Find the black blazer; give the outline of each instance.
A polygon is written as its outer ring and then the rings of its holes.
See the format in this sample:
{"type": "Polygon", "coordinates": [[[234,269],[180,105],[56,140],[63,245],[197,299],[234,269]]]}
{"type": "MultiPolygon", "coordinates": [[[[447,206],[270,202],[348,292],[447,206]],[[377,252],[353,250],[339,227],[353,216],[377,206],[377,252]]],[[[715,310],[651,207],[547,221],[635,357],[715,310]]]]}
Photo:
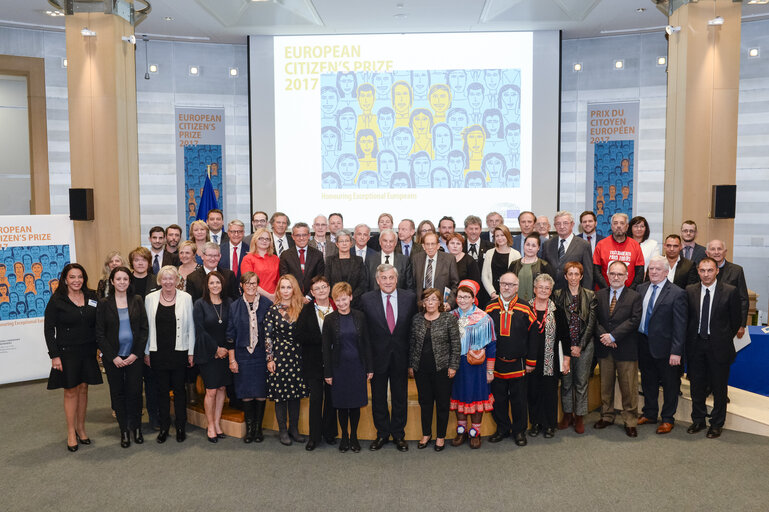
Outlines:
{"type": "MultiPolygon", "coordinates": [[[[105,360],[111,362],[118,356],[119,348],[119,336],[120,322],[115,297],[112,295],[107,298],[100,300],[96,310],[96,340],[105,360]]],[[[146,312],[142,298],[137,295],[127,297],[128,314],[133,336],[133,343],[130,351],[140,359],[144,358],[148,334],[148,322],[146,312]]]]}
{"type": "Polygon", "coordinates": [[[175,266],[179,266],[180,264],[178,253],[171,253],[164,249],[161,267],[169,265],[175,266]]]}
{"type": "MultiPolygon", "coordinates": [[[[484,256],[487,251],[494,248],[494,244],[487,239],[481,236],[476,243],[476,248],[478,252],[478,258],[476,260],[480,271],[480,269],[483,263],[484,256]]],[[[466,239],[463,247],[463,251],[469,255],[470,244],[468,240],[466,239]]]]}
{"type": "Polygon", "coordinates": [[[98,301],[96,293],[91,290],[83,289],[85,305],[82,310],[73,303],[64,292],[53,294],[46,307],[44,317],[44,334],[50,358],[60,357],[62,352],[61,347],[90,344],[96,342],[95,332],[96,312],[98,301]]]}
{"type": "Polygon", "coordinates": [[[359,256],[352,254],[350,256],[352,262],[350,263],[349,272],[344,272],[342,266],[338,253],[327,258],[325,262],[325,276],[328,280],[331,287],[340,282],[347,282],[353,288],[353,304],[358,305],[361,296],[368,290],[368,273],[363,261],[359,256]]]}
{"type": "Polygon", "coordinates": [[[617,301],[612,315],[609,314],[611,288],[603,288],[596,293],[598,304],[598,310],[595,340],[595,353],[598,358],[604,358],[610,355],[617,361],[638,361],[638,330],[642,316],[642,306],[643,298],[635,291],[625,286],[617,301]],[[610,333],[615,339],[616,349],[607,347],[600,342],[600,336],[605,333],[610,333]]]}
{"type": "Polygon", "coordinates": [[[693,261],[687,259],[681,256],[677,265],[673,280],[674,284],[678,286],[682,289],[684,289],[690,284],[694,284],[699,282],[699,278],[696,267],[693,261]]]}
{"type": "MultiPolygon", "coordinates": [[[[411,246],[409,250],[409,258],[413,257],[415,253],[421,252],[424,250],[419,242],[412,241],[411,246]]],[[[400,239],[399,239],[396,244],[394,252],[397,254],[403,254],[403,251],[400,239]]]]}
{"type": "MultiPolygon", "coordinates": [[[[662,288],[658,289],[653,306],[652,314],[648,320],[649,324],[647,337],[650,353],[656,359],[668,359],[670,355],[683,356],[685,347],[688,307],[686,292],[666,279],[662,283],[662,288]]],[[[642,302],[648,290],[652,286],[652,282],[646,282],[638,286],[637,291],[641,298],[642,302]]]]}
{"type": "Polygon", "coordinates": [[[557,236],[546,241],[542,246],[540,257],[548,262],[556,284],[555,289],[563,289],[568,288],[568,283],[565,278],[564,271],[564,265],[568,262],[578,262],[582,264],[583,268],[583,277],[581,282],[581,286],[588,289],[593,289],[594,283],[594,275],[592,249],[590,244],[585,240],[575,235],[569,245],[562,262],[559,262],[558,253],[558,249],[561,239],[557,236]]]}
{"type": "MultiPolygon", "coordinates": [[[[221,252],[221,258],[218,265],[220,269],[232,270],[231,267],[233,248],[229,240],[220,244],[221,252]]],[[[238,270],[236,274],[236,278],[239,282],[241,275],[241,264],[246,254],[248,253],[249,249],[248,245],[242,241],[239,247],[238,254],[238,270]]]]}
{"type": "MultiPolygon", "coordinates": [[[[394,252],[390,263],[395,267],[398,274],[398,288],[414,289],[413,269],[412,268],[411,259],[401,254],[394,252]]],[[[378,290],[379,288],[376,282],[376,270],[382,261],[381,252],[377,252],[375,257],[373,254],[366,261],[368,276],[367,290],[378,290]]]]}
{"type": "MultiPolygon", "coordinates": [[[[710,336],[705,346],[707,351],[711,351],[716,361],[722,363],[731,364],[736,356],[733,340],[741,326],[741,315],[739,294],[737,288],[718,280],[710,305],[710,336]]],[[[698,345],[698,334],[700,322],[700,306],[701,282],[687,286],[686,290],[688,301],[687,352],[692,353],[698,345]]]]}
{"type": "MultiPolygon", "coordinates": [[[[578,313],[580,321],[580,326],[579,335],[580,337],[579,346],[582,351],[588,344],[593,343],[597,319],[597,314],[598,302],[594,291],[580,286],[578,301],[578,313]]],[[[571,298],[570,292],[568,288],[561,290],[555,290],[553,294],[553,301],[564,313],[568,327],[569,315],[568,311],[571,298]]]]}
{"type": "MultiPolygon", "coordinates": [[[[441,312],[438,317],[430,323],[431,337],[435,368],[439,371],[447,369],[459,370],[460,361],[461,343],[457,319],[451,312],[441,312]]],[[[418,372],[428,323],[423,314],[416,314],[412,320],[410,340],[409,367],[418,372]]]]}
{"type": "MultiPolygon", "coordinates": [[[[326,316],[323,327],[322,334],[323,368],[325,378],[334,378],[334,368],[338,366],[341,357],[340,334],[340,313],[336,311],[326,316]]],[[[374,366],[371,345],[369,338],[369,330],[367,326],[365,313],[352,308],[348,314],[352,316],[357,334],[356,340],[359,356],[366,373],[374,373],[374,366]]]]}
{"type": "Polygon", "coordinates": [[[194,362],[197,364],[204,364],[214,360],[218,347],[229,348],[226,339],[226,329],[228,325],[231,300],[225,297],[222,303],[220,312],[223,328],[221,328],[221,334],[218,338],[210,333],[207,326],[215,326],[219,319],[217,313],[216,306],[201,299],[197,300],[193,306],[193,318],[195,326],[195,345],[194,362]]]}
{"type": "MultiPolygon", "coordinates": [[[[705,247],[699,244],[695,243],[693,251],[690,260],[694,263],[695,267],[703,258],[707,256],[705,247]]],[[[681,252],[681,257],[684,257],[685,252],[684,251],[684,247],[682,247],[681,252]]]]}
{"type": "Polygon", "coordinates": [[[463,280],[468,279],[472,280],[481,285],[481,289],[483,289],[481,279],[481,274],[479,264],[469,254],[465,254],[465,256],[457,262],[458,281],[460,282],[463,280]]]}
{"type": "Polygon", "coordinates": [[[745,327],[747,323],[747,319],[749,308],[749,296],[743,269],[740,265],[725,261],[723,267],[720,268],[717,277],[718,281],[736,287],[740,301],[741,326],[745,327]]]}
{"type": "Polygon", "coordinates": [[[380,232],[370,232],[370,238],[367,243],[367,247],[375,251],[381,251],[381,246],[379,242],[379,238],[380,232]]]}
{"type": "Polygon", "coordinates": [[[397,316],[395,330],[391,333],[387,325],[386,316],[381,294],[379,290],[370,291],[364,294],[361,299],[362,309],[366,317],[374,364],[374,373],[381,373],[386,371],[393,356],[396,360],[396,367],[407,371],[408,366],[409,340],[412,318],[416,313],[416,296],[413,291],[404,289],[397,289],[397,316]]]}
{"type": "MultiPolygon", "coordinates": [[[[321,331],[316,314],[314,300],[304,306],[298,317],[295,331],[297,340],[301,347],[302,355],[303,374],[305,378],[318,379],[324,378],[323,363],[324,363],[322,345],[323,340],[321,331]]],[[[324,320],[324,325],[328,318],[328,316],[324,320]]]]}
{"type": "MultiPolygon", "coordinates": [[[[450,294],[447,301],[452,307],[456,307],[456,293],[459,281],[456,260],[454,256],[444,252],[438,251],[435,256],[436,260],[436,266],[434,274],[433,287],[439,290],[443,295],[445,287],[450,289],[450,294]]],[[[420,297],[424,289],[424,280],[426,267],[427,255],[423,250],[418,256],[412,260],[412,264],[417,297],[420,297]]]]}
{"type": "Polygon", "coordinates": [[[302,271],[297,250],[294,246],[290,250],[286,250],[280,255],[279,272],[280,275],[291,274],[296,278],[301,288],[303,294],[309,293],[312,279],[316,276],[325,274],[325,265],[322,253],[317,249],[307,246],[306,248],[307,252],[305,256],[305,269],[302,271]]]}
{"type": "MultiPolygon", "coordinates": [[[[202,265],[188,275],[186,283],[186,290],[191,296],[193,303],[202,297],[206,281],[207,275],[202,265]]],[[[223,297],[228,297],[234,301],[240,297],[240,292],[239,281],[231,270],[218,266],[215,270],[221,273],[224,279],[222,294],[223,297]]]]}

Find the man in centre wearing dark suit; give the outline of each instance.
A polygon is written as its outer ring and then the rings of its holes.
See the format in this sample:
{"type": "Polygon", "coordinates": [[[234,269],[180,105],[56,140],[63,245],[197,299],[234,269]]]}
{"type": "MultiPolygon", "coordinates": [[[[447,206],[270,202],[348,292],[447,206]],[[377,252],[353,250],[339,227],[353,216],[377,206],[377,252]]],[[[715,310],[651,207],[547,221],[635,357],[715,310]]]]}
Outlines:
{"type": "Polygon", "coordinates": [[[378,286],[376,280],[376,269],[381,264],[389,264],[394,266],[398,274],[398,288],[414,290],[414,284],[410,259],[402,254],[394,253],[398,239],[396,233],[391,229],[383,229],[379,236],[379,241],[380,252],[373,252],[365,263],[368,269],[369,281],[367,290],[377,290],[378,286]]]}
{"type": "Polygon", "coordinates": [[[382,264],[377,267],[375,277],[379,288],[363,294],[361,298],[362,309],[366,317],[374,363],[374,375],[371,380],[372,414],[377,436],[370,446],[370,450],[375,451],[381,449],[391,436],[399,451],[408,451],[408,444],[405,439],[405,427],[407,419],[408,399],[408,364],[409,342],[412,317],[416,314],[416,296],[413,291],[397,288],[398,276],[396,269],[391,265],[382,264]],[[388,384],[390,391],[392,411],[388,409],[388,384]]]}
{"type": "Polygon", "coordinates": [[[573,234],[574,222],[573,214],[566,211],[561,211],[555,214],[554,220],[557,236],[551,238],[544,242],[542,246],[541,257],[551,266],[556,284],[555,289],[568,289],[568,284],[565,278],[564,267],[567,262],[579,262],[583,267],[584,271],[581,286],[587,289],[593,289],[593,258],[590,243],[573,234]]]}
{"type": "Polygon", "coordinates": [[[659,382],[663,384],[663,403],[661,411],[661,423],[656,430],[657,434],[668,434],[673,428],[680,387],[680,376],[679,371],[685,346],[688,306],[686,292],[668,280],[669,266],[665,256],[656,255],[651,258],[648,268],[648,281],[638,286],[637,291],[642,298],[642,317],[639,329],[639,365],[641,373],[641,384],[644,396],[644,404],[638,424],[656,424],[659,411],[658,398],[659,382]]]}
{"type": "Polygon", "coordinates": [[[243,240],[245,233],[244,223],[236,219],[229,222],[227,231],[228,235],[228,239],[220,244],[222,256],[219,265],[220,268],[231,270],[235,275],[238,283],[240,282],[241,272],[240,268],[242,260],[248,252],[249,248],[243,240]]]}
{"type": "Polygon", "coordinates": [[[686,290],[688,301],[688,321],[686,350],[688,375],[691,385],[692,407],[692,424],[686,431],[691,434],[699,432],[705,428],[707,386],[713,392],[713,405],[707,438],[716,438],[721,435],[726,416],[728,383],[730,368],[736,356],[733,340],[742,324],[740,300],[737,288],[717,279],[719,271],[715,260],[707,256],[698,263],[698,273],[701,283],[689,285],[686,290]]]}
{"type": "Polygon", "coordinates": [[[594,252],[597,242],[604,238],[596,232],[597,218],[594,212],[589,210],[581,213],[580,216],[580,221],[581,233],[576,235],[589,243],[591,247],[591,254],[594,252]]]}
{"type": "Polygon", "coordinates": [[[523,255],[523,244],[527,236],[534,232],[537,217],[532,211],[523,211],[518,216],[519,227],[521,232],[513,237],[513,248],[523,255]]]}
{"type": "Polygon", "coordinates": [[[438,234],[428,233],[422,237],[422,244],[424,251],[413,258],[412,263],[415,285],[416,297],[421,297],[422,291],[429,288],[437,288],[443,295],[448,288],[449,294],[444,303],[444,308],[447,312],[451,308],[456,307],[456,293],[459,282],[455,256],[439,250],[438,234]]]}
{"type": "Polygon", "coordinates": [[[202,257],[203,261],[203,265],[188,275],[187,281],[187,292],[191,295],[193,302],[202,297],[206,284],[207,274],[215,270],[221,273],[225,281],[222,285],[222,296],[230,297],[232,300],[236,300],[240,295],[240,287],[237,279],[232,271],[224,268],[220,265],[221,255],[221,250],[220,245],[214,242],[206,242],[204,246],[202,257]]]}
{"type": "Polygon", "coordinates": [[[312,280],[315,276],[324,274],[325,270],[325,265],[323,255],[319,250],[308,246],[310,234],[309,226],[305,222],[295,223],[292,229],[292,236],[295,246],[283,252],[280,257],[279,270],[280,275],[290,274],[294,276],[300,285],[303,294],[307,295],[310,291],[312,280]]]}
{"type": "Polygon", "coordinates": [[[665,239],[663,247],[669,270],[667,279],[680,288],[685,289],[690,284],[698,282],[696,267],[692,261],[685,258],[681,255],[682,242],[680,236],[676,234],[671,234],[665,239]]]}
{"type": "Polygon", "coordinates": [[[600,365],[601,407],[601,418],[593,427],[600,430],[614,423],[616,412],[614,407],[615,381],[619,383],[622,405],[622,416],[626,434],[630,437],[637,437],[638,369],[638,330],[642,315],[642,297],[635,291],[624,285],[629,273],[626,266],[622,261],[614,261],[608,267],[609,287],[599,290],[596,294],[598,302],[598,321],[596,327],[596,354],[600,365]]]}

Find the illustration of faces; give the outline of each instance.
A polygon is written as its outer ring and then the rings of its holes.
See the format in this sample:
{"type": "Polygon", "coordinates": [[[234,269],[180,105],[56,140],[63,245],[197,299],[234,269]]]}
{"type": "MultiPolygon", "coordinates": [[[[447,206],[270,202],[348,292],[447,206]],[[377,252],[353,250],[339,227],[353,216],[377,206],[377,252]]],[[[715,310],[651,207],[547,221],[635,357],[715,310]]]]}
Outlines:
{"type": "Polygon", "coordinates": [[[356,151],[358,158],[371,158],[376,156],[377,150],[377,140],[375,132],[370,129],[363,129],[358,132],[356,143],[356,151]]]}
{"type": "Polygon", "coordinates": [[[329,116],[333,115],[336,112],[339,100],[338,93],[335,88],[326,86],[321,88],[321,110],[324,116],[329,116]]]}
{"type": "Polygon", "coordinates": [[[389,99],[392,82],[392,75],[389,73],[375,73],[373,77],[373,84],[376,91],[376,97],[380,99],[389,99]]]}
{"type": "Polygon", "coordinates": [[[514,153],[518,152],[520,149],[520,126],[515,123],[510,123],[506,128],[505,140],[506,140],[509,149],[514,153]]]}
{"type": "Polygon", "coordinates": [[[429,103],[433,110],[438,114],[443,114],[448,110],[451,104],[451,94],[447,86],[443,84],[437,84],[431,87],[429,95],[429,103]]]}
{"type": "Polygon", "coordinates": [[[376,173],[372,171],[364,171],[358,178],[357,184],[359,189],[375,189],[379,187],[378,178],[376,173]]]}
{"type": "Polygon", "coordinates": [[[358,89],[357,93],[359,106],[365,115],[370,115],[373,108],[374,103],[375,99],[373,86],[367,83],[361,85],[358,89]]]}
{"type": "Polygon", "coordinates": [[[352,183],[359,169],[357,158],[351,154],[344,154],[339,157],[337,168],[338,172],[344,183],[352,183]]]}
{"type": "Polygon", "coordinates": [[[415,136],[418,137],[424,135],[429,134],[432,128],[433,119],[431,114],[427,109],[423,109],[416,109],[412,112],[410,120],[410,125],[415,136]]]}
{"type": "Polygon", "coordinates": [[[445,168],[439,167],[432,171],[431,176],[431,184],[432,188],[450,188],[450,178],[448,172],[445,168]]]}
{"type": "Polygon", "coordinates": [[[438,123],[433,128],[433,144],[435,151],[436,157],[446,157],[452,148],[453,139],[451,130],[447,124],[443,123],[438,123]]]}
{"type": "Polygon", "coordinates": [[[610,185],[609,188],[609,200],[611,201],[615,201],[616,199],[616,189],[615,185],[610,185]]]}
{"type": "Polygon", "coordinates": [[[52,293],[54,293],[58,287],[59,282],[58,279],[53,279],[48,282],[48,285],[51,292],[52,293]]]}
{"type": "Polygon", "coordinates": [[[471,155],[477,155],[482,154],[485,143],[485,131],[480,125],[474,125],[467,128],[464,133],[465,149],[466,152],[471,155]]]}
{"type": "Polygon", "coordinates": [[[3,302],[1,303],[0,304],[0,320],[5,320],[10,319],[10,306],[9,302],[3,302]]]}
{"type": "Polygon", "coordinates": [[[448,73],[448,79],[449,85],[452,91],[456,94],[465,92],[467,81],[467,75],[466,71],[462,70],[450,70],[448,73]]]}
{"type": "Polygon", "coordinates": [[[430,169],[431,163],[429,155],[425,151],[420,151],[412,156],[411,165],[411,171],[414,181],[415,186],[425,186],[429,184],[428,180],[430,173],[430,169]]]}
{"type": "Polygon", "coordinates": [[[354,72],[339,72],[337,75],[337,84],[338,90],[340,97],[345,98],[350,98],[354,96],[354,92],[357,86],[357,80],[354,72]]]}
{"type": "Polygon", "coordinates": [[[623,185],[621,189],[623,199],[626,200],[629,198],[629,193],[630,189],[629,188],[627,185],[623,185]]]}
{"type": "Polygon", "coordinates": [[[621,172],[624,173],[628,173],[629,171],[629,160],[627,159],[622,159],[621,164],[621,172]]]}
{"type": "Polygon", "coordinates": [[[485,156],[482,163],[482,169],[492,182],[496,183],[500,182],[505,170],[506,164],[503,156],[498,153],[490,153],[485,156]]]}
{"type": "Polygon", "coordinates": [[[410,180],[409,176],[405,173],[401,172],[397,172],[391,177],[391,181],[390,188],[395,189],[406,189],[411,188],[410,180]]]}
{"type": "Polygon", "coordinates": [[[393,147],[397,155],[401,158],[405,158],[410,152],[414,142],[413,136],[410,129],[405,127],[400,127],[394,131],[392,138],[393,140],[393,147]]]}
{"type": "Polygon", "coordinates": [[[478,111],[481,107],[484,97],[484,89],[481,83],[475,82],[468,86],[468,91],[467,95],[469,104],[474,111],[478,111]]]}
{"type": "Polygon", "coordinates": [[[510,188],[520,188],[520,171],[517,169],[509,169],[505,175],[505,187],[510,188]]]}
{"type": "Polygon", "coordinates": [[[29,273],[24,275],[25,293],[36,293],[35,286],[35,279],[33,274],[29,273]]]}
{"type": "Polygon", "coordinates": [[[400,81],[393,84],[392,91],[393,108],[397,115],[407,115],[412,105],[412,95],[410,86],[405,82],[400,81]]]}
{"type": "Polygon", "coordinates": [[[413,70],[412,73],[412,85],[414,94],[418,97],[424,97],[427,95],[430,85],[430,81],[429,72],[425,70],[413,70]]]}
{"type": "Polygon", "coordinates": [[[497,109],[487,109],[483,115],[483,125],[486,130],[487,137],[491,139],[502,139],[503,135],[502,126],[502,113],[497,109]]]}
{"type": "Polygon", "coordinates": [[[218,164],[215,162],[210,164],[210,168],[211,174],[212,177],[218,175],[218,164]]]}
{"type": "Polygon", "coordinates": [[[596,202],[596,214],[599,215],[604,215],[604,201],[599,199],[596,202]]]}
{"type": "Polygon", "coordinates": [[[486,184],[485,178],[481,172],[477,171],[471,171],[466,175],[465,180],[465,188],[485,188],[486,184]]]}
{"type": "Polygon", "coordinates": [[[447,123],[451,129],[453,134],[461,134],[463,129],[468,125],[468,116],[466,110],[462,108],[452,108],[447,115],[447,123]]]}
{"type": "Polygon", "coordinates": [[[451,175],[455,177],[462,175],[464,170],[466,167],[465,163],[466,159],[464,153],[458,150],[454,150],[449,153],[448,160],[448,169],[451,175]]]}
{"type": "Polygon", "coordinates": [[[394,124],[394,111],[388,107],[384,107],[379,110],[377,114],[377,121],[380,132],[384,135],[388,135],[392,132],[394,124]]]}
{"type": "Polygon", "coordinates": [[[321,180],[322,188],[325,189],[337,189],[341,188],[341,180],[338,173],[327,172],[322,174],[321,180]]]}
{"type": "Polygon", "coordinates": [[[377,166],[378,171],[381,177],[382,183],[389,183],[393,174],[397,172],[397,159],[394,152],[388,150],[382,150],[377,156],[378,161],[377,166]]]}
{"type": "Polygon", "coordinates": [[[490,92],[498,89],[501,77],[501,73],[499,69],[488,69],[484,71],[484,82],[487,88],[490,92]]]}
{"type": "Polygon", "coordinates": [[[188,216],[191,217],[196,217],[196,207],[195,203],[189,203],[188,206],[188,216]]]}
{"type": "Polygon", "coordinates": [[[322,148],[325,154],[332,154],[341,149],[341,138],[339,130],[337,128],[330,126],[324,126],[321,131],[322,133],[322,148]]]}
{"type": "Polygon", "coordinates": [[[338,112],[337,117],[337,126],[344,136],[350,140],[353,139],[357,124],[357,117],[354,110],[349,107],[345,107],[338,112]]]}
{"type": "Polygon", "coordinates": [[[8,302],[9,300],[8,292],[9,293],[8,285],[4,283],[0,285],[0,302],[8,302]]]}
{"type": "Polygon", "coordinates": [[[21,281],[23,280],[24,270],[25,268],[22,262],[15,262],[14,265],[14,272],[16,277],[16,281],[21,281]]]}
{"type": "Polygon", "coordinates": [[[499,108],[507,112],[511,112],[515,115],[520,115],[520,90],[516,85],[510,84],[506,84],[500,89],[499,96],[499,108]]]}

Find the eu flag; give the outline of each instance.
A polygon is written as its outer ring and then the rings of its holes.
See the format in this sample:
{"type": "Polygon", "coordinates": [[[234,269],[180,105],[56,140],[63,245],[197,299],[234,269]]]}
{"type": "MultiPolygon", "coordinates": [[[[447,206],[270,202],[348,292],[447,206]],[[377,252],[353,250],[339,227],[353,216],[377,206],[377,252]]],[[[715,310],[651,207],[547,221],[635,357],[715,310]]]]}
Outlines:
{"type": "Polygon", "coordinates": [[[213,209],[218,209],[218,205],[210,177],[207,174],[205,181],[203,191],[201,195],[200,201],[197,213],[196,219],[205,221],[207,220],[208,212],[213,209]]]}

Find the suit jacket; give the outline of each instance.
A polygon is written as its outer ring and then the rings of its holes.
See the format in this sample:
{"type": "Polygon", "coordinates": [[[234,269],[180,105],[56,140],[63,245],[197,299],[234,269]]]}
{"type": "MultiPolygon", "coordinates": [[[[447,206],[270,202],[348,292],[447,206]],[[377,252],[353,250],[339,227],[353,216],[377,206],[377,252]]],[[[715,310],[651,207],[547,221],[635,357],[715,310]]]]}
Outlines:
{"type": "MultiPolygon", "coordinates": [[[[220,244],[222,256],[219,263],[219,268],[231,270],[233,248],[228,238],[228,240],[220,244]]],[[[235,273],[238,283],[241,276],[241,264],[249,249],[248,245],[244,242],[241,242],[238,251],[238,271],[235,273]]]]}
{"type": "MultiPolygon", "coordinates": [[[[648,319],[648,330],[647,337],[650,354],[656,359],[668,359],[670,355],[684,356],[687,323],[688,305],[686,291],[665,279],[662,283],[661,289],[658,288],[651,315],[648,319]]],[[[652,284],[651,282],[646,282],[638,286],[637,291],[642,301],[652,284]]]]}
{"type": "MultiPolygon", "coordinates": [[[[335,243],[330,241],[330,237],[327,235],[325,245],[326,243],[324,258],[327,259],[331,256],[338,255],[338,249],[335,243]]],[[[308,244],[309,246],[319,250],[317,242],[314,238],[311,238],[308,244]]]]}
{"type": "Polygon", "coordinates": [[[720,269],[717,276],[718,281],[736,287],[740,301],[740,310],[741,326],[746,327],[749,308],[749,296],[743,269],[740,265],[725,261],[723,266],[720,269]]]}
{"type": "MultiPolygon", "coordinates": [[[[292,237],[291,233],[287,231],[285,234],[286,238],[288,241],[288,247],[283,249],[285,250],[284,251],[289,248],[293,248],[296,245],[292,237]]],[[[274,249],[276,256],[278,253],[278,245],[276,241],[275,233],[271,233],[273,238],[274,249]]]]}
{"type": "Polygon", "coordinates": [[[362,259],[356,255],[352,254],[350,266],[343,268],[338,254],[326,259],[324,274],[332,288],[336,283],[343,282],[347,282],[352,288],[353,303],[357,308],[361,295],[369,290],[369,281],[366,267],[362,259]],[[349,272],[345,272],[348,268],[349,272]]]}
{"type": "MultiPolygon", "coordinates": [[[[192,298],[193,303],[202,297],[206,281],[207,274],[204,267],[201,266],[189,274],[187,278],[186,290],[192,298]]],[[[222,295],[230,297],[233,301],[240,297],[240,291],[239,282],[236,276],[231,270],[224,268],[220,265],[215,269],[223,275],[225,282],[223,283],[222,295]]]]}
{"type": "MultiPolygon", "coordinates": [[[[476,243],[476,248],[478,252],[478,256],[477,261],[479,270],[482,267],[485,253],[489,250],[494,248],[494,244],[490,242],[486,239],[481,236],[476,243]]],[[[470,254],[469,249],[470,244],[466,239],[463,250],[465,253],[470,254]]]]}
{"type": "MultiPolygon", "coordinates": [[[[604,238],[604,237],[600,236],[595,230],[594,233],[590,236],[592,236],[592,242],[598,243],[598,242],[604,238]]],[[[581,238],[586,241],[587,241],[587,235],[583,233],[578,233],[576,236],[581,238]]],[[[591,242],[587,242],[591,244],[591,254],[593,251],[593,245],[591,242]]]]}
{"type": "MultiPolygon", "coordinates": [[[[339,366],[341,356],[340,313],[336,311],[325,317],[322,333],[322,349],[324,378],[334,378],[334,368],[339,366]]],[[[356,341],[359,359],[366,373],[374,373],[374,365],[371,346],[365,313],[352,308],[349,313],[352,317],[357,334],[356,341]]]]}
{"type": "Polygon", "coordinates": [[[178,253],[171,253],[164,249],[161,267],[169,265],[175,266],[179,266],[180,262],[178,257],[178,253]]]}
{"type": "Polygon", "coordinates": [[[395,357],[396,367],[406,372],[408,367],[409,343],[412,318],[417,313],[416,304],[416,296],[413,291],[404,289],[397,289],[397,315],[395,327],[392,334],[387,325],[386,315],[381,292],[377,290],[370,291],[364,294],[361,299],[362,309],[365,314],[373,358],[373,373],[382,373],[386,371],[393,356],[395,357]]]}
{"type": "Polygon", "coordinates": [[[635,291],[627,287],[624,287],[617,301],[612,315],[609,314],[611,288],[605,288],[596,292],[598,303],[598,309],[595,342],[595,349],[596,357],[601,358],[611,356],[618,361],[638,361],[638,340],[639,334],[638,330],[642,316],[642,308],[643,298],[635,291]],[[614,337],[617,348],[611,348],[604,345],[600,342],[600,336],[605,333],[609,333],[614,337]]]}
{"type": "MultiPolygon", "coordinates": [[[[699,244],[695,243],[693,251],[690,260],[694,263],[695,267],[703,258],[707,256],[705,247],[699,244]]],[[[685,249],[686,248],[682,247],[681,256],[684,257],[685,253],[685,249]]]]}
{"type": "Polygon", "coordinates": [[[301,288],[303,294],[309,293],[312,279],[318,275],[324,275],[325,269],[325,265],[322,253],[317,249],[307,246],[306,248],[307,252],[305,256],[305,269],[302,271],[298,253],[296,248],[292,248],[283,252],[280,257],[279,270],[280,275],[291,274],[297,279],[301,288]]]}
{"type": "MultiPolygon", "coordinates": [[[[96,310],[96,340],[103,355],[104,360],[111,363],[118,354],[120,345],[119,340],[120,321],[114,294],[100,300],[96,310]]],[[[148,337],[148,323],[143,301],[139,295],[127,297],[127,302],[130,326],[133,334],[133,340],[131,351],[139,359],[143,358],[148,337]]]]}
{"type": "Polygon", "coordinates": [[[523,250],[522,247],[524,239],[523,233],[519,233],[513,236],[513,243],[512,247],[516,250],[522,254],[523,254],[523,250]]]}
{"type": "Polygon", "coordinates": [[[323,369],[322,336],[315,308],[315,302],[312,301],[303,307],[297,320],[295,333],[302,352],[302,362],[303,374],[305,378],[311,378],[320,379],[324,378],[323,369]]]}
{"type": "MultiPolygon", "coordinates": [[[[712,352],[715,360],[720,363],[731,364],[736,356],[733,340],[741,326],[741,316],[739,294],[737,288],[721,281],[717,281],[710,307],[709,339],[705,344],[705,350],[712,352]]],[[[691,353],[702,344],[698,339],[701,312],[700,305],[701,283],[695,283],[686,288],[688,300],[688,319],[686,352],[691,353]]]]}
{"type": "MultiPolygon", "coordinates": [[[[409,258],[413,257],[416,253],[424,251],[420,243],[413,241],[412,242],[409,253],[409,258]]],[[[403,254],[403,252],[400,240],[397,241],[394,252],[397,254],[403,254]]]]}
{"type": "MultiPolygon", "coordinates": [[[[227,233],[225,229],[222,229],[222,230],[219,235],[219,240],[218,242],[220,246],[225,243],[229,241],[229,238],[227,233]]],[[[211,237],[211,241],[214,241],[213,236],[212,234],[211,237]]]]}
{"type": "MultiPolygon", "coordinates": [[[[435,263],[436,267],[434,272],[433,287],[439,290],[443,295],[445,287],[450,289],[450,294],[447,301],[452,308],[456,307],[456,293],[459,280],[455,257],[448,253],[437,251],[435,258],[435,263]]],[[[412,260],[412,266],[415,284],[415,289],[417,297],[421,297],[423,291],[427,257],[426,252],[423,252],[412,260]]]]}
{"type": "Polygon", "coordinates": [[[677,265],[673,280],[672,282],[684,290],[689,284],[699,283],[699,278],[695,263],[681,256],[677,265]]]}
{"type": "MultiPolygon", "coordinates": [[[[398,283],[397,287],[407,289],[414,290],[413,268],[410,258],[396,252],[394,252],[391,264],[396,268],[398,275],[398,283]]],[[[380,290],[376,281],[376,269],[381,263],[381,253],[376,253],[376,257],[367,258],[366,264],[368,269],[368,290],[380,290]]]]}
{"type": "Polygon", "coordinates": [[[575,235],[572,240],[567,249],[564,256],[563,261],[559,261],[558,254],[558,249],[561,239],[557,236],[548,240],[543,244],[540,257],[546,260],[550,265],[553,270],[556,285],[555,289],[564,289],[568,287],[568,283],[565,278],[564,271],[564,265],[568,262],[578,262],[582,264],[583,268],[583,277],[581,282],[581,286],[588,289],[592,289],[594,284],[593,273],[593,261],[591,245],[585,240],[580,237],[575,235]]]}
{"type": "Polygon", "coordinates": [[[370,233],[370,238],[366,246],[375,251],[381,251],[381,246],[379,242],[379,237],[380,233],[378,232],[374,232],[370,233]]]}

